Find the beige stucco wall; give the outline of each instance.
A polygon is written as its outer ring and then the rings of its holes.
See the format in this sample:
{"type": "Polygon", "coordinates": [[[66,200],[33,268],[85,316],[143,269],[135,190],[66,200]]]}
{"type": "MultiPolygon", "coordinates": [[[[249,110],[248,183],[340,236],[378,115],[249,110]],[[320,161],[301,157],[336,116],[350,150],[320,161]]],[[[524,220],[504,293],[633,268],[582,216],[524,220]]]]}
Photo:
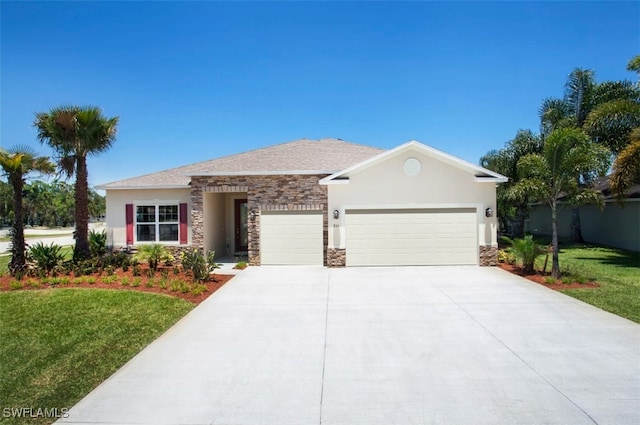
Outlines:
{"type": "MultiPolygon", "coordinates": [[[[126,226],[125,205],[155,202],[164,203],[168,201],[172,203],[188,203],[188,211],[191,211],[190,202],[190,189],[160,189],[138,190],[116,190],[112,189],[106,191],[106,212],[107,232],[110,244],[116,247],[126,246],[126,226]]],[[[189,216],[188,221],[188,232],[189,236],[188,243],[191,244],[191,220],[189,216]]],[[[178,245],[178,242],[172,244],[178,245]]]]}
{"type": "MultiPolygon", "coordinates": [[[[615,202],[607,202],[604,210],[600,210],[597,206],[591,205],[580,207],[581,226],[584,239],[590,242],[629,250],[640,251],[640,201],[630,200],[623,207],[615,202]]],[[[533,206],[529,214],[526,230],[535,235],[551,235],[551,214],[548,206],[533,206]]],[[[561,209],[558,216],[558,234],[560,238],[570,237],[571,210],[568,206],[561,209]]]]}
{"type": "Polygon", "coordinates": [[[409,207],[418,208],[476,208],[479,223],[478,242],[480,246],[497,246],[497,222],[496,217],[495,182],[476,182],[473,174],[434,159],[415,150],[403,152],[380,163],[348,176],[351,181],[347,184],[328,184],[329,238],[329,247],[337,249],[345,248],[345,209],[409,207]],[[421,164],[421,172],[415,176],[408,176],[404,171],[404,162],[410,158],[417,158],[421,164]],[[486,218],[484,212],[487,207],[494,211],[493,217],[486,218]],[[340,219],[334,219],[332,211],[340,210],[340,219]]]}
{"type": "Polygon", "coordinates": [[[206,193],[203,198],[204,224],[204,247],[206,251],[216,251],[217,258],[227,254],[227,249],[225,243],[226,228],[225,227],[225,195],[216,193],[206,193]]]}

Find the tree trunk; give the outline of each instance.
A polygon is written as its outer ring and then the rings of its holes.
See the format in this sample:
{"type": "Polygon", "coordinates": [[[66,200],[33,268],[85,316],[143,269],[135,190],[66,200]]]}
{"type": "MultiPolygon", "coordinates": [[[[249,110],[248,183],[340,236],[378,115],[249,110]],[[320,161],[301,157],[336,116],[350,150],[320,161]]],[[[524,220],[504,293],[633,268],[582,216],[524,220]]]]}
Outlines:
{"type": "Polygon", "coordinates": [[[572,207],[571,212],[571,227],[570,238],[571,242],[576,243],[583,243],[584,241],[581,230],[581,224],[579,207],[572,207]]]}
{"type": "Polygon", "coordinates": [[[557,279],[560,278],[559,258],[558,253],[558,243],[557,220],[557,206],[555,201],[551,204],[552,218],[552,247],[553,251],[552,256],[552,265],[551,276],[557,279]]]}
{"type": "Polygon", "coordinates": [[[76,224],[75,237],[76,239],[74,253],[74,260],[80,260],[88,258],[90,254],[88,240],[88,221],[89,217],[88,208],[88,177],[86,161],[86,157],[78,156],[76,166],[75,199],[75,218],[76,224]]]}
{"type": "Polygon", "coordinates": [[[12,231],[12,238],[11,260],[9,266],[10,274],[15,277],[21,277],[26,270],[25,243],[24,233],[23,204],[22,194],[24,183],[21,173],[17,175],[10,175],[9,179],[13,189],[14,197],[14,213],[12,231]]]}

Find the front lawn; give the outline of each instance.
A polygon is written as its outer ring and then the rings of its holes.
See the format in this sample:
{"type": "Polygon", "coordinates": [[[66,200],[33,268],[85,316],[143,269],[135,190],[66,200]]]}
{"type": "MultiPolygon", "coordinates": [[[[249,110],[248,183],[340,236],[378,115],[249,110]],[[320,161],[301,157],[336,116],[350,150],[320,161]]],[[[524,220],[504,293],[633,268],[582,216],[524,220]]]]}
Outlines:
{"type": "MultiPolygon", "coordinates": [[[[561,292],[615,314],[640,323],[640,253],[611,248],[585,245],[561,245],[559,253],[561,272],[596,281],[600,284],[600,288],[586,289],[566,289],[561,292]]],[[[544,256],[536,261],[537,268],[541,270],[544,260],[544,256]]],[[[549,264],[547,270],[551,270],[549,264]]]]}
{"type": "MultiPolygon", "coordinates": [[[[64,288],[33,291],[0,292],[0,398],[3,408],[55,409],[70,408],[136,354],[192,309],[194,305],[184,300],[168,296],[131,291],[119,291],[95,289],[64,288]]],[[[56,418],[23,419],[1,418],[2,424],[32,423],[52,423],[56,418]]]]}

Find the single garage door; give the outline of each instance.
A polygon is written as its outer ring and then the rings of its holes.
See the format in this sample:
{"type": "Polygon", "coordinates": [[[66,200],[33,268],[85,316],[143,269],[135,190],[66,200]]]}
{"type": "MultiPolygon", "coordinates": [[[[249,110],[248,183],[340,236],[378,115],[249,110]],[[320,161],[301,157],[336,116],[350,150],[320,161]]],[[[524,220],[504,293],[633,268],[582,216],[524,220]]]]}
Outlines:
{"type": "Polygon", "coordinates": [[[323,265],[323,216],[321,211],[274,211],[272,212],[262,212],[260,219],[260,242],[261,264],[266,265],[323,265]]]}
{"type": "Polygon", "coordinates": [[[477,218],[475,209],[395,209],[391,210],[346,210],[346,256],[347,266],[412,265],[478,265],[477,218]]]}

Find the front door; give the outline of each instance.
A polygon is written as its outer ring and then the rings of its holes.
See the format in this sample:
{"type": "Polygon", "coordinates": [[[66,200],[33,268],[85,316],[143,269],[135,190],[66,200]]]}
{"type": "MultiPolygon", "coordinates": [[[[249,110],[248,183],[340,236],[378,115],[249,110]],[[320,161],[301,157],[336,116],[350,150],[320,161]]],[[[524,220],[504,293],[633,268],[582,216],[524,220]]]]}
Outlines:
{"type": "Polygon", "coordinates": [[[235,252],[248,251],[248,216],[247,199],[236,199],[235,202],[234,214],[235,242],[235,252]]]}

